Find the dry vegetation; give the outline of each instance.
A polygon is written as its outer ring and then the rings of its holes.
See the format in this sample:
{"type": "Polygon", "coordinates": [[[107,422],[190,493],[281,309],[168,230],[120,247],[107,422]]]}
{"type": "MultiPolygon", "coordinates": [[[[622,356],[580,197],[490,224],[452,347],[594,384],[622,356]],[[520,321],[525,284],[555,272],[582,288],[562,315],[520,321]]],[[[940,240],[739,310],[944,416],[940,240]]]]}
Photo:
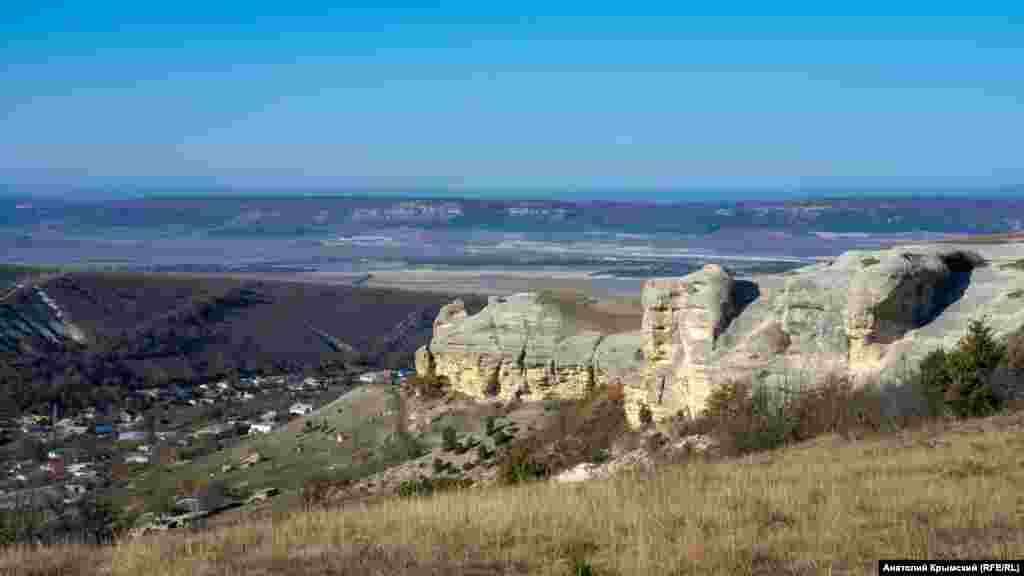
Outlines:
{"type": "Polygon", "coordinates": [[[658,462],[654,469],[576,485],[524,481],[588,460],[625,436],[621,388],[603,389],[580,401],[551,404],[550,425],[531,437],[514,441],[499,466],[509,471],[505,486],[427,490],[423,497],[380,499],[323,507],[330,484],[310,483],[306,510],[203,532],[144,537],[103,548],[69,545],[43,549],[25,547],[0,550],[0,574],[32,575],[129,574],[472,574],[874,574],[878,558],[1021,558],[1024,554],[1024,417],[1018,397],[987,404],[989,375],[997,366],[1012,371],[1020,355],[1020,337],[1011,338],[1007,353],[981,322],[972,324],[957,348],[922,364],[917,384],[938,393],[939,413],[886,414],[884,398],[869,388],[857,388],[839,377],[797,394],[770,395],[750,383],[732,382],[716,391],[699,419],[682,423],[676,434],[704,433],[720,441],[719,458],[690,455],[658,462]],[[955,410],[964,395],[986,399],[977,410],[955,410]],[[983,419],[965,419],[991,408],[1001,412],[983,419]]]}
{"type": "Polygon", "coordinates": [[[540,293],[542,301],[555,306],[568,318],[572,320],[579,331],[591,330],[607,334],[632,331],[640,329],[644,310],[638,298],[610,298],[603,300],[595,300],[582,291],[576,290],[547,290],[540,293]]]}
{"type": "Polygon", "coordinates": [[[493,490],[446,493],[429,498],[393,500],[367,507],[311,511],[272,521],[255,522],[208,533],[148,537],[101,549],[73,546],[44,550],[10,549],[0,554],[0,572],[15,575],[139,574],[162,575],[207,574],[570,574],[586,566],[595,574],[823,574],[872,574],[879,557],[1008,558],[1024,556],[1024,531],[1020,530],[1024,501],[1024,414],[1018,412],[977,421],[938,424],[913,431],[855,441],[829,436],[785,450],[724,462],[699,462],[664,467],[647,476],[625,476],[575,487],[542,483],[493,490]]]}

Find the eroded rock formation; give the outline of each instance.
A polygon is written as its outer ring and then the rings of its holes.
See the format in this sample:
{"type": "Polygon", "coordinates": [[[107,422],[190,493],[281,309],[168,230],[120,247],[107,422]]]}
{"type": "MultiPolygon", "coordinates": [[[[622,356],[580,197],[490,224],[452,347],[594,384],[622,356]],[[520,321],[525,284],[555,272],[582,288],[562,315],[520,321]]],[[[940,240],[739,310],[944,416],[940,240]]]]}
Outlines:
{"type": "Polygon", "coordinates": [[[579,327],[572,307],[532,292],[492,300],[480,313],[469,317],[458,301],[446,307],[438,317],[432,342],[417,353],[418,372],[446,376],[458,390],[476,398],[577,398],[596,386],[623,383],[627,415],[632,425],[640,425],[648,416],[657,422],[678,413],[698,414],[715,384],[734,378],[749,378],[770,386],[812,386],[829,374],[851,376],[858,382],[890,383],[937,346],[953,347],[970,320],[985,316],[998,334],[1006,334],[1024,324],[1024,271],[1017,261],[1018,248],[987,248],[981,255],[972,247],[941,245],[849,252],[836,259],[783,274],[738,280],[720,266],[710,265],[686,277],[648,280],[642,291],[643,317],[640,331],[609,334],[579,327]]]}
{"type": "MultiPolygon", "coordinates": [[[[604,335],[594,331],[579,331],[570,309],[544,294],[524,293],[503,298],[492,297],[485,308],[475,315],[468,316],[460,302],[456,301],[442,309],[435,326],[435,332],[430,344],[417,352],[417,371],[421,374],[434,374],[447,377],[455,389],[472,397],[510,399],[517,396],[528,400],[552,397],[580,397],[595,386],[607,383],[608,374],[621,372],[620,360],[636,350],[636,345],[630,350],[600,352],[604,335]],[[595,358],[601,358],[604,368],[595,370],[595,358]]],[[[620,335],[616,342],[623,348],[630,348],[620,335]]],[[[630,339],[638,343],[638,334],[630,339]]]]}
{"type": "Polygon", "coordinates": [[[646,281],[642,293],[643,309],[643,353],[646,360],[642,367],[642,394],[630,393],[626,405],[627,415],[631,422],[639,421],[641,406],[646,404],[656,421],[681,409],[698,413],[711,389],[710,364],[716,340],[735,314],[734,281],[731,275],[719,265],[709,265],[698,271],[681,278],[654,279],[646,281]]]}

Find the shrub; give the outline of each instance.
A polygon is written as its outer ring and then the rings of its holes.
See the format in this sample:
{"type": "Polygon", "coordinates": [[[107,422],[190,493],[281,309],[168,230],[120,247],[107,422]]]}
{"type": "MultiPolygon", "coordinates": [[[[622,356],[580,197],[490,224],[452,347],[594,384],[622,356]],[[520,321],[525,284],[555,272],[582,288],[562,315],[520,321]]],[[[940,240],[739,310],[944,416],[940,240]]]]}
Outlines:
{"type": "Polygon", "coordinates": [[[653,413],[650,407],[646,404],[642,404],[639,411],[639,418],[641,423],[644,427],[648,427],[652,425],[654,421],[653,413]]]}
{"type": "Polygon", "coordinates": [[[504,456],[499,465],[499,477],[503,483],[511,485],[547,478],[549,473],[546,465],[534,456],[534,447],[526,443],[512,447],[504,456]]]}
{"type": "Polygon", "coordinates": [[[435,474],[444,474],[448,470],[451,465],[450,463],[439,458],[435,458],[433,461],[433,470],[435,474]]]}
{"type": "Polygon", "coordinates": [[[740,454],[777,448],[792,439],[797,428],[795,419],[788,409],[786,392],[763,385],[755,386],[746,381],[729,381],[712,392],[700,417],[701,421],[694,432],[709,432],[717,438],[725,451],[740,454]]]}
{"type": "Polygon", "coordinates": [[[331,497],[336,490],[346,487],[349,483],[348,479],[331,477],[322,475],[312,477],[304,482],[300,494],[301,499],[304,505],[308,509],[326,506],[329,502],[331,497]]]}
{"type": "Polygon", "coordinates": [[[477,448],[477,453],[479,461],[485,461],[490,459],[495,455],[494,451],[489,449],[485,444],[481,443],[477,448]]]}
{"type": "Polygon", "coordinates": [[[499,446],[503,445],[507,443],[515,437],[507,433],[502,429],[495,434],[494,439],[495,446],[499,446]]]}
{"type": "Polygon", "coordinates": [[[591,457],[591,462],[598,464],[604,464],[610,460],[610,452],[606,449],[600,449],[595,451],[591,457]]]}
{"type": "Polygon", "coordinates": [[[847,437],[860,431],[878,431],[889,424],[885,416],[884,402],[881,394],[874,385],[855,388],[851,380],[844,376],[830,375],[819,385],[812,388],[801,390],[791,395],[785,408],[790,415],[789,419],[794,426],[792,430],[792,440],[799,441],[815,437],[823,434],[836,433],[847,437]]]}
{"type": "Polygon", "coordinates": [[[493,436],[497,430],[496,423],[496,417],[492,415],[486,417],[485,422],[485,432],[487,436],[493,436]]]}
{"type": "MultiPolygon", "coordinates": [[[[992,373],[1008,355],[1007,347],[996,341],[991,328],[982,320],[972,320],[969,324],[967,333],[961,338],[956,349],[947,353],[941,349],[932,352],[921,361],[917,377],[917,385],[928,403],[933,414],[951,413],[959,418],[978,417],[992,414],[1002,406],[1003,401],[995,391],[992,384],[992,373]]],[[[1021,343],[1014,339],[1010,344],[1015,348],[1021,343]]]]}
{"type": "Polygon", "coordinates": [[[1024,331],[1018,330],[1009,337],[1007,343],[1006,356],[1007,364],[1011,369],[1019,371],[1024,370],[1024,331]]]}
{"type": "Polygon", "coordinates": [[[0,547],[13,544],[32,540],[34,535],[42,530],[46,523],[46,512],[39,510],[15,509],[13,510],[0,510],[0,547]]]}
{"type": "Polygon", "coordinates": [[[972,320],[969,325],[967,334],[961,339],[957,350],[949,354],[946,359],[951,381],[951,385],[946,394],[946,402],[954,414],[961,418],[986,416],[996,412],[1001,406],[1001,401],[994,391],[990,379],[991,373],[1000,363],[1005,355],[1005,348],[994,339],[991,327],[979,320],[972,320]]]}
{"type": "Polygon", "coordinates": [[[418,480],[408,480],[401,482],[396,490],[396,494],[400,497],[405,498],[430,496],[434,490],[433,481],[429,478],[423,477],[418,480]]]}
{"type": "Polygon", "coordinates": [[[443,397],[449,388],[446,378],[442,376],[429,376],[411,375],[406,380],[406,386],[418,396],[426,398],[435,399],[443,397]]]}
{"type": "Polygon", "coordinates": [[[439,492],[465,488],[471,484],[466,480],[455,478],[430,478],[422,477],[417,480],[407,480],[402,482],[396,490],[396,494],[400,497],[406,498],[415,497],[427,497],[439,492]]]}
{"type": "Polygon", "coordinates": [[[918,371],[912,382],[917,391],[925,401],[928,408],[929,416],[941,416],[946,413],[945,398],[946,392],[951,386],[951,378],[947,366],[947,358],[944,350],[940,348],[928,354],[919,364],[918,371]]]}
{"type": "Polygon", "coordinates": [[[446,426],[442,431],[443,449],[448,452],[456,450],[459,446],[457,438],[457,432],[453,426],[446,426]]]}

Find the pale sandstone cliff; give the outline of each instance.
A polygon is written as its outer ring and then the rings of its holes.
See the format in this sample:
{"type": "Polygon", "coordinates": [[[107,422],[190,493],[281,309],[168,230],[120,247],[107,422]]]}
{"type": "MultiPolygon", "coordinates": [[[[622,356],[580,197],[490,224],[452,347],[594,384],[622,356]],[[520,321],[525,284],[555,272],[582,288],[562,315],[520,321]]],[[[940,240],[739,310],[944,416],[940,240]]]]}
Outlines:
{"type": "Polygon", "coordinates": [[[737,281],[722,267],[713,264],[685,277],[646,281],[643,291],[643,317],[641,330],[610,335],[579,326],[573,310],[539,294],[528,293],[493,299],[480,313],[469,317],[458,301],[446,307],[438,317],[432,342],[417,353],[417,372],[446,376],[458,390],[476,398],[578,398],[594,387],[617,383],[624,384],[627,416],[633,425],[641,424],[641,413],[649,413],[656,422],[678,413],[698,414],[713,386],[731,378],[751,378],[772,386],[811,386],[827,374],[849,375],[859,382],[893,382],[935,347],[953,347],[971,319],[985,317],[999,335],[1024,325],[1024,270],[1007,264],[1024,255],[1017,245],[976,248],[941,245],[846,253],[834,260],[783,274],[737,281]]]}

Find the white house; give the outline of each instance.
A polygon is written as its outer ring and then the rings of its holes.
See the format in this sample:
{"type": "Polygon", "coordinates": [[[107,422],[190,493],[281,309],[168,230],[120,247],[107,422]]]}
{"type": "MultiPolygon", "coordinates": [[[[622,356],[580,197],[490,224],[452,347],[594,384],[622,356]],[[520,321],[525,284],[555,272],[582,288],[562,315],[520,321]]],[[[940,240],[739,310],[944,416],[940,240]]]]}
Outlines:
{"type": "Polygon", "coordinates": [[[376,383],[388,383],[391,381],[392,375],[391,371],[387,370],[379,371],[363,373],[359,377],[360,382],[369,384],[376,383]]]}
{"type": "Polygon", "coordinates": [[[125,456],[125,463],[144,464],[148,464],[150,460],[148,455],[136,453],[132,453],[125,456]]]}
{"type": "Polygon", "coordinates": [[[273,425],[269,423],[254,423],[249,428],[249,433],[252,434],[256,433],[263,434],[267,434],[273,431],[273,425]]]}
{"type": "Polygon", "coordinates": [[[260,418],[263,422],[272,422],[276,420],[278,416],[277,411],[271,410],[262,414],[260,418]]]}
{"type": "Polygon", "coordinates": [[[68,465],[66,468],[67,472],[77,475],[79,473],[83,472],[94,464],[90,462],[86,462],[84,463],[79,463],[68,465]]]}
{"type": "Polygon", "coordinates": [[[289,409],[289,413],[292,414],[302,416],[311,413],[313,410],[313,406],[309,404],[303,403],[297,403],[292,405],[289,409]]]}

